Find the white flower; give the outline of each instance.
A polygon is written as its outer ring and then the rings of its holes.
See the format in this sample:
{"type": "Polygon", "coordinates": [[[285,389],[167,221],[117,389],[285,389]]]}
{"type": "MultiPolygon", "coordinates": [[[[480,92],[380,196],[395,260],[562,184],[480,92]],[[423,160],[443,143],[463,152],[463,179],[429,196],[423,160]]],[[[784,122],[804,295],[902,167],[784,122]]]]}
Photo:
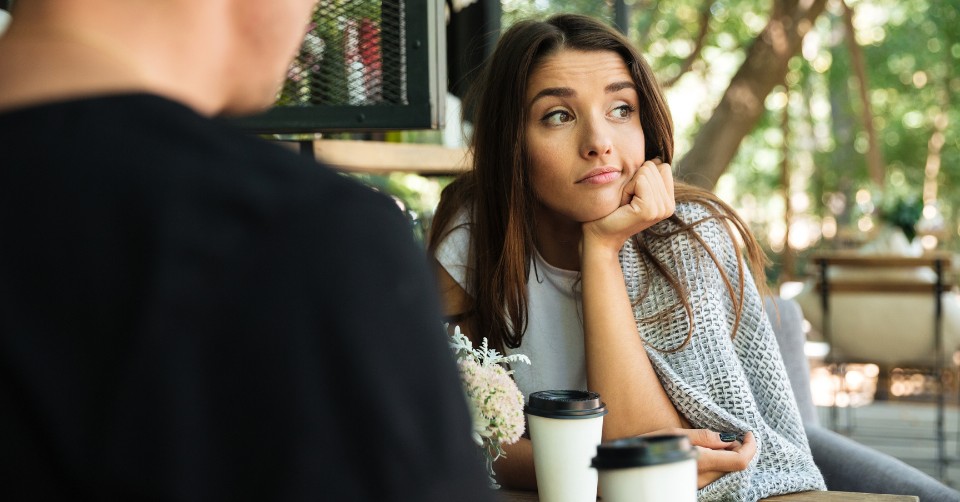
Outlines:
{"type": "Polygon", "coordinates": [[[518,362],[532,364],[527,356],[520,354],[505,356],[488,346],[487,339],[483,339],[480,347],[475,349],[470,341],[460,330],[456,325],[449,345],[455,354],[461,379],[473,420],[472,439],[483,449],[492,486],[497,487],[493,477],[492,462],[504,454],[502,445],[512,444],[519,440],[525,428],[523,407],[525,399],[510,375],[513,372],[505,369],[501,364],[518,362]]]}
{"type": "Polygon", "coordinates": [[[454,333],[451,337],[450,346],[454,351],[458,360],[465,357],[471,357],[480,364],[485,367],[495,364],[519,362],[531,364],[530,360],[527,356],[522,354],[502,355],[496,350],[488,347],[487,339],[483,337],[481,347],[474,349],[472,343],[461,331],[459,326],[455,326],[454,333]]]}

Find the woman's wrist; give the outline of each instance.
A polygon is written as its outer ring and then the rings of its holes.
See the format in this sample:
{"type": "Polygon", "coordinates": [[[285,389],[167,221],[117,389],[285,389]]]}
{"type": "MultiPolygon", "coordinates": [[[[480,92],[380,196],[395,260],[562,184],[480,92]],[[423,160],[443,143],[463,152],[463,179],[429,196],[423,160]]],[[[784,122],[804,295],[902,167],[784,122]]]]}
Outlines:
{"type": "Polygon", "coordinates": [[[587,261],[608,262],[615,262],[619,265],[619,254],[624,242],[610,236],[601,236],[584,228],[580,244],[580,250],[581,264],[585,264],[587,261]]]}

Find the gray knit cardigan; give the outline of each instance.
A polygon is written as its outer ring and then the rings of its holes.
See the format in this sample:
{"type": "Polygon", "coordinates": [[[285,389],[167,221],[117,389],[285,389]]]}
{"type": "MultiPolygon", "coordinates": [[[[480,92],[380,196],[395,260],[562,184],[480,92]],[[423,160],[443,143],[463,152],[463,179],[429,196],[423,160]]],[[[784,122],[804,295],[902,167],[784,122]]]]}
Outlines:
{"type": "MultiPolygon", "coordinates": [[[[753,280],[742,261],[738,261],[731,236],[722,220],[708,219],[693,227],[719,259],[737,295],[741,292],[738,278],[742,266],[744,271],[744,303],[739,325],[734,337],[735,308],[718,268],[701,245],[684,231],[665,239],[639,234],[654,256],[676,274],[693,309],[693,329],[691,341],[681,351],[669,352],[684,343],[691,322],[683,306],[664,309],[678,300],[678,294],[637,250],[631,238],[621,250],[620,261],[640,333],[645,338],[648,355],[667,393],[678,411],[696,428],[743,433],[751,430],[757,441],[757,453],[747,470],[726,475],[697,492],[699,502],[720,500],[753,501],[778,494],[825,489],[824,481],[813,460],[797,406],[771,325],[763,309],[763,303],[753,280]],[[647,288],[643,301],[636,301],[647,288]]],[[[701,204],[679,204],[676,213],[686,223],[701,221],[711,215],[701,204]]],[[[677,230],[676,224],[665,220],[650,230],[661,233],[677,230]]]]}

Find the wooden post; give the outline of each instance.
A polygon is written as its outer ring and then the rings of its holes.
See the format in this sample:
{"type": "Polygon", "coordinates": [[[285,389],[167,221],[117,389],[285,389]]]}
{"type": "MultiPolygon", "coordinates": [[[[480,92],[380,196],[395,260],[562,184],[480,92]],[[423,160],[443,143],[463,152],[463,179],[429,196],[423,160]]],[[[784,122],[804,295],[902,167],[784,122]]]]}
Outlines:
{"type": "Polygon", "coordinates": [[[781,180],[785,208],[784,219],[785,226],[784,243],[782,254],[782,272],[780,281],[789,280],[795,278],[795,257],[790,244],[790,234],[793,215],[791,200],[791,189],[789,156],[790,152],[789,145],[789,99],[790,95],[789,88],[785,83],[784,91],[786,95],[786,101],[781,115],[782,143],[781,180]]]}
{"type": "Polygon", "coordinates": [[[846,41],[851,57],[851,62],[859,83],[859,92],[861,104],[861,112],[868,141],[868,149],[866,153],[866,157],[870,179],[880,188],[884,187],[885,176],[882,155],[877,139],[877,134],[874,126],[872,108],[868,94],[869,86],[862,49],[856,41],[855,30],[853,23],[853,10],[848,5],[846,0],[842,0],[844,25],[846,29],[846,41]]]}

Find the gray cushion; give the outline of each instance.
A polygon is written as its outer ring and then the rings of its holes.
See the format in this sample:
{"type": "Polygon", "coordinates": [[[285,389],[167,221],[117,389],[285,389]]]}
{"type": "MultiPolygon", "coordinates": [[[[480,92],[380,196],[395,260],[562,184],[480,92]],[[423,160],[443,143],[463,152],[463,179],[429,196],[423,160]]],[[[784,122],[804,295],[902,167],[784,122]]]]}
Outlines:
{"type": "Polygon", "coordinates": [[[828,489],[834,491],[912,495],[918,496],[922,502],[960,502],[960,493],[946,486],[930,476],[899,460],[820,426],[817,411],[812,400],[809,365],[804,351],[805,335],[802,328],[803,314],[798,304],[792,300],[775,297],[766,299],[765,306],[772,324],[805,427],[808,439],[815,463],[822,473],[828,489]]]}
{"type": "Polygon", "coordinates": [[[818,415],[812,399],[810,380],[810,368],[804,349],[806,338],[803,328],[803,314],[797,302],[779,297],[768,297],[765,301],[765,308],[773,328],[799,409],[802,421],[806,425],[819,425],[818,415]]]}
{"type": "Polygon", "coordinates": [[[838,491],[910,495],[917,495],[922,502],[960,502],[960,493],[946,486],[935,479],[895,458],[866,446],[821,426],[807,425],[806,431],[815,462],[820,469],[829,490],[838,491]]]}

